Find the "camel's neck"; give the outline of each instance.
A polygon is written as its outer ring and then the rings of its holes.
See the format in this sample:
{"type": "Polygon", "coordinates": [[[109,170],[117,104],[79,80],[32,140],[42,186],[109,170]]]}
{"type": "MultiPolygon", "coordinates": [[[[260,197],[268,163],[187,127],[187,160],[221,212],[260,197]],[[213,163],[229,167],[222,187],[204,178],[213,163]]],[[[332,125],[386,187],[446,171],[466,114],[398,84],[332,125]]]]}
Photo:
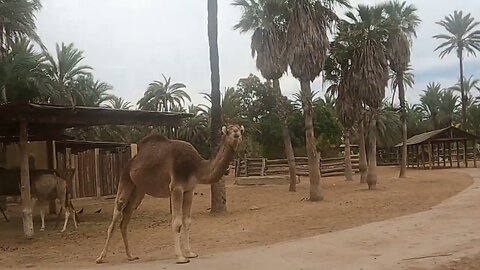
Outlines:
{"type": "Polygon", "coordinates": [[[220,146],[218,150],[213,157],[209,160],[204,160],[199,168],[197,175],[198,182],[202,184],[209,184],[214,183],[219,181],[226,172],[230,163],[233,159],[235,155],[236,150],[231,146],[227,144],[225,138],[222,139],[220,146]]]}

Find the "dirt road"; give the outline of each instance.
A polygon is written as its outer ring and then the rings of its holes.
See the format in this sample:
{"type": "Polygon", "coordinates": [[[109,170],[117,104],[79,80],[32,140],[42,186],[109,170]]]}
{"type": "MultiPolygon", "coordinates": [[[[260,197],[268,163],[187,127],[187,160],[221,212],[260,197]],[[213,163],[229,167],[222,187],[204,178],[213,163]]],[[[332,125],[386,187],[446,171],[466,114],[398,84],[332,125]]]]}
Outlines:
{"type": "Polygon", "coordinates": [[[451,261],[480,252],[480,209],[480,169],[461,170],[470,173],[474,178],[474,183],[464,191],[427,211],[364,225],[347,230],[324,234],[309,238],[261,247],[216,254],[195,259],[189,265],[175,265],[173,260],[141,263],[141,262],[110,266],[102,265],[85,268],[87,270],[134,269],[183,269],[207,270],[222,269],[295,269],[312,270],[325,269],[348,270],[361,269],[365,270],[382,269],[431,269],[451,261]]]}

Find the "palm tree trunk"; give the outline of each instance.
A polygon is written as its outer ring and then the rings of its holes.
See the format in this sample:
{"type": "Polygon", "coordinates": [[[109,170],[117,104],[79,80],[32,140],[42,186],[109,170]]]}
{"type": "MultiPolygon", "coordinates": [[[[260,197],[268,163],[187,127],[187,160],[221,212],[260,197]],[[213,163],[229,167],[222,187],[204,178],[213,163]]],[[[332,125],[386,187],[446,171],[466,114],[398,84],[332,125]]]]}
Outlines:
{"type": "Polygon", "coordinates": [[[361,176],[360,183],[366,183],[367,181],[367,175],[368,169],[366,152],[365,139],[364,124],[364,120],[362,119],[359,123],[359,168],[361,176]]]}
{"type": "Polygon", "coordinates": [[[407,131],[407,120],[408,122],[407,116],[405,100],[405,90],[403,80],[403,76],[404,76],[403,72],[399,72],[397,78],[397,82],[399,94],[400,106],[401,111],[402,131],[402,141],[403,143],[401,151],[402,155],[401,159],[400,170],[399,178],[406,178],[406,174],[407,156],[408,155],[407,150],[407,140],[408,136],[407,131]]]}
{"type": "Polygon", "coordinates": [[[280,122],[286,155],[289,168],[290,177],[290,181],[289,192],[296,192],[296,169],[295,158],[293,148],[291,143],[291,139],[288,127],[288,121],[287,108],[282,95],[280,86],[279,79],[273,79],[273,88],[274,94],[276,98],[276,104],[277,112],[280,122]]]}
{"type": "Polygon", "coordinates": [[[317,156],[316,143],[314,134],[313,117],[313,113],[312,94],[310,86],[310,81],[306,80],[301,80],[301,94],[302,102],[304,113],[305,127],[306,137],[306,147],[308,158],[309,169],[310,187],[310,201],[319,201],[323,200],[323,196],[320,189],[320,177],[321,179],[319,164],[319,160],[317,156]]]}
{"type": "MultiPolygon", "coordinates": [[[[208,34],[210,54],[211,82],[211,139],[210,137],[212,153],[220,141],[219,133],[222,123],[220,101],[220,83],[219,64],[218,45],[217,41],[218,37],[218,29],[217,12],[218,14],[217,0],[208,0],[208,34]]],[[[222,179],[218,183],[211,184],[211,212],[214,213],[224,212],[227,210],[226,205],[226,192],[224,179],[222,179]]]]}
{"type": "Polygon", "coordinates": [[[461,94],[462,114],[462,129],[466,130],[467,126],[467,103],[464,86],[464,80],[463,61],[463,50],[460,49],[459,52],[460,75],[460,82],[461,94]]]}
{"type": "Polygon", "coordinates": [[[372,115],[369,128],[369,151],[368,164],[367,183],[370,190],[376,189],[377,178],[376,146],[377,133],[376,129],[377,117],[377,108],[372,108],[372,115]]]}
{"type": "Polygon", "coordinates": [[[352,174],[351,152],[350,141],[350,129],[346,128],[344,130],[345,151],[345,175],[346,181],[353,181],[352,174]]]}

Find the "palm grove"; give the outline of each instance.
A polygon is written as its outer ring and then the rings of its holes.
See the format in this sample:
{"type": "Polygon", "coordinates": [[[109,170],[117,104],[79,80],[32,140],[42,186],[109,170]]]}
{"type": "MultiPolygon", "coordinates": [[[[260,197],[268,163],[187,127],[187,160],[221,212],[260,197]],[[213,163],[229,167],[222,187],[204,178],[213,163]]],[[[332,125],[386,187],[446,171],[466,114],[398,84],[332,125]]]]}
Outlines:
{"type": "MultiPolygon", "coordinates": [[[[243,11],[234,29],[251,36],[251,51],[263,79],[251,74],[239,79],[236,86],[226,88],[220,96],[219,87],[218,51],[216,47],[216,1],[208,0],[209,32],[211,51],[212,93],[204,93],[204,104],[191,104],[188,86],[165,75],[147,85],[143,97],[135,104],[140,110],[188,112],[192,114],[175,132],[178,137],[191,142],[205,157],[211,154],[210,140],[214,146],[218,122],[243,124],[247,131],[241,155],[287,158],[290,170],[290,191],[296,191],[295,155],[308,156],[310,175],[310,201],[322,200],[317,152],[324,153],[344,142],[346,150],[346,180],[352,180],[350,157],[350,142],[359,144],[361,180],[374,190],[377,181],[376,168],[376,147],[389,148],[413,135],[431,130],[458,124],[470,131],[480,135],[480,106],[476,98],[480,85],[478,80],[464,73],[463,63],[464,57],[475,56],[480,49],[480,33],[477,22],[471,15],[456,11],[437,23],[445,30],[433,38],[440,40],[436,49],[441,57],[454,52],[459,59],[459,82],[451,87],[432,82],[425,86],[418,104],[407,104],[405,97],[406,89],[414,87],[414,78],[410,64],[410,54],[420,20],[415,7],[404,2],[394,1],[379,5],[350,7],[347,0],[236,0],[231,3],[243,11]],[[288,72],[299,81],[300,91],[290,99],[282,94],[280,78],[288,72]],[[311,82],[321,76],[327,89],[324,96],[311,89],[311,82]],[[335,12],[336,6],[349,9],[344,16],[335,12]],[[387,87],[393,91],[392,100],[384,98],[387,87]]],[[[47,51],[36,32],[35,15],[41,8],[40,0],[0,0],[0,103],[26,101],[74,106],[104,106],[119,109],[133,109],[135,105],[113,94],[113,86],[94,78],[94,69],[85,63],[83,52],[70,43],[58,43],[54,53],[47,51]]],[[[80,139],[135,142],[151,132],[166,132],[160,128],[106,126],[68,132],[80,139]]],[[[403,146],[400,177],[406,177],[406,148],[403,146]]]]}

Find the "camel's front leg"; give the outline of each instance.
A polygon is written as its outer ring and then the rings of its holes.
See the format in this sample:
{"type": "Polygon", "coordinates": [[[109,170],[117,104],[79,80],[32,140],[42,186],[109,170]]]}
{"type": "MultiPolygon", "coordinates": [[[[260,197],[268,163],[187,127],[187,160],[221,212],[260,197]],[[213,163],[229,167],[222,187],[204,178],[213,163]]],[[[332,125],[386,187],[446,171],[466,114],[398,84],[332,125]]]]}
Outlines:
{"type": "Polygon", "coordinates": [[[183,225],[181,231],[181,241],[183,254],[184,254],[186,258],[195,258],[199,256],[195,253],[191,251],[189,240],[189,232],[191,221],[191,209],[193,198],[193,191],[188,191],[183,194],[183,212],[182,219],[183,225]]]}
{"type": "Polygon", "coordinates": [[[180,237],[182,229],[182,209],[184,193],[181,188],[175,188],[171,191],[172,203],[172,227],[174,238],[174,248],[176,256],[176,262],[180,264],[183,263],[188,263],[189,259],[185,257],[182,251],[181,246],[180,237]]]}

